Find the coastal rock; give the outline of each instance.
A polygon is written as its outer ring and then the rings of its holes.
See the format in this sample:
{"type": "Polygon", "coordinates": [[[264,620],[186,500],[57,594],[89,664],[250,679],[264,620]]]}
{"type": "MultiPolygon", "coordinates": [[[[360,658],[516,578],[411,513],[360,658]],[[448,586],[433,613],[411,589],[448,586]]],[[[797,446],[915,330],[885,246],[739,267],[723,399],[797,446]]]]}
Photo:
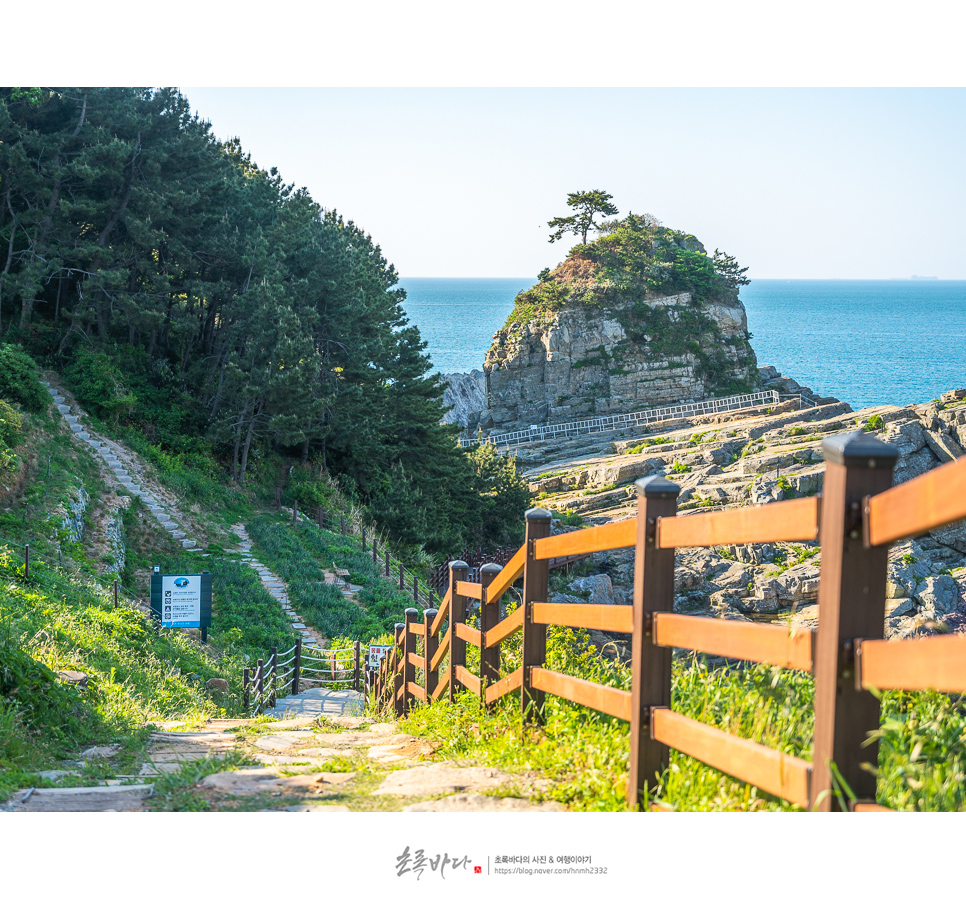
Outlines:
{"type": "Polygon", "coordinates": [[[598,574],[574,579],[568,587],[568,591],[574,594],[587,594],[587,604],[614,604],[614,591],[611,579],[607,574],[598,574]]]}
{"type": "Polygon", "coordinates": [[[471,416],[485,408],[485,383],[483,371],[476,369],[466,373],[441,374],[443,382],[447,385],[443,397],[443,405],[448,409],[442,420],[447,423],[457,423],[464,429],[468,428],[471,416]]]}

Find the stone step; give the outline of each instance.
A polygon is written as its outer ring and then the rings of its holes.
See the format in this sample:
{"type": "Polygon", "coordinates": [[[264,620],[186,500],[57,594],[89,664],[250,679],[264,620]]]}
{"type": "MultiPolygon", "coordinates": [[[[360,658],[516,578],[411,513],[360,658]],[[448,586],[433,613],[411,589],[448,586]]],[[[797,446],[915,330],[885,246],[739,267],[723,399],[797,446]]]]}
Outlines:
{"type": "Polygon", "coordinates": [[[92,439],[90,442],[90,446],[95,450],[101,446],[101,441],[92,439]]]}
{"type": "Polygon", "coordinates": [[[79,420],[78,416],[67,413],[64,416],[64,420],[69,424],[77,423],[79,420]]]}
{"type": "Polygon", "coordinates": [[[49,393],[53,396],[57,396],[59,392],[60,391],[56,388],[52,388],[49,384],[46,384],[49,393]]]}
{"type": "Polygon", "coordinates": [[[189,539],[182,539],[181,545],[186,549],[194,547],[197,545],[196,541],[189,539]]]}
{"type": "Polygon", "coordinates": [[[62,405],[65,401],[65,397],[61,396],[55,396],[53,400],[55,405],[62,405]]]}
{"type": "Polygon", "coordinates": [[[177,540],[181,540],[187,536],[185,532],[181,530],[175,530],[170,532],[172,537],[177,540]]]}
{"type": "Polygon", "coordinates": [[[70,407],[65,404],[59,404],[57,407],[58,411],[64,414],[68,414],[70,411],[70,407]]]}
{"type": "Polygon", "coordinates": [[[169,514],[163,513],[156,513],[155,516],[159,522],[163,523],[169,521],[171,518],[169,514]]]}
{"type": "Polygon", "coordinates": [[[85,441],[89,441],[91,437],[90,433],[86,431],[80,431],[79,434],[80,439],[85,441]]]}
{"type": "Polygon", "coordinates": [[[172,531],[177,529],[177,523],[169,520],[162,523],[162,526],[164,529],[172,531]]]}
{"type": "Polygon", "coordinates": [[[71,432],[78,433],[84,430],[80,424],[74,423],[69,425],[71,432]]]}

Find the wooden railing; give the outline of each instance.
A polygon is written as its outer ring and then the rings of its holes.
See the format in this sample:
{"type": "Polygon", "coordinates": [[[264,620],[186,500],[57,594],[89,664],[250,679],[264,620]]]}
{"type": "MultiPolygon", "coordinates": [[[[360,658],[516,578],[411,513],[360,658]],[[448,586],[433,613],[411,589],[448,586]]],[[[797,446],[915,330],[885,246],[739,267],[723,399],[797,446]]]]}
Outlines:
{"type": "Polygon", "coordinates": [[[645,807],[668,764],[671,747],[793,804],[815,810],[837,810],[842,800],[833,793],[833,767],[857,797],[850,805],[856,811],[883,810],[875,804],[875,777],[861,765],[878,760],[874,734],[880,727],[879,698],[870,690],[895,689],[966,692],[966,635],[886,642],[883,637],[888,544],[966,517],[966,457],[890,489],[897,450],[868,434],[856,431],[823,440],[826,468],[823,497],[676,517],[678,486],[658,475],[637,481],[638,507],[636,519],[550,537],[550,512],[533,508],[526,514],[526,542],[505,567],[483,565],[480,584],[466,583],[466,563],[451,562],[449,587],[438,610],[407,610],[405,622],[397,625],[395,646],[372,681],[375,699],[390,702],[402,716],[418,701],[429,703],[467,688],[488,706],[519,690],[524,720],[541,723],[547,693],[630,722],[630,768],[626,799],[632,808],[645,807]],[[818,628],[813,630],[673,614],[675,548],[819,538],[822,551],[818,628]],[[810,672],[815,677],[813,757],[810,762],[737,737],[671,710],[671,656],[673,647],[810,672]],[[632,606],[547,603],[549,558],[631,547],[636,549],[634,602],[632,606]],[[549,625],[594,628],[631,634],[631,690],[620,690],[546,669],[546,638],[549,625]],[[500,643],[522,630],[522,665],[509,674],[500,673],[500,643]],[[501,620],[503,594],[522,575],[522,606],[501,620]],[[480,647],[480,673],[471,675],[466,666],[466,644],[480,647]],[[479,603],[479,630],[465,625],[468,604],[479,603]]]}

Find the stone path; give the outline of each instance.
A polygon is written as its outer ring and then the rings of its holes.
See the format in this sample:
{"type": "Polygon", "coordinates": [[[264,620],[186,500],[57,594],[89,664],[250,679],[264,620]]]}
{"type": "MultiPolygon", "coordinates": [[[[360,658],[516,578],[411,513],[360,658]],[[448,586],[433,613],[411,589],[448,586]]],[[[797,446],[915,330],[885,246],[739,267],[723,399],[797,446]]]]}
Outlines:
{"type": "Polygon", "coordinates": [[[326,690],[318,688],[303,691],[298,694],[285,697],[276,701],[275,707],[266,709],[263,714],[281,719],[309,716],[332,715],[361,716],[365,705],[365,698],[361,692],[349,690],[326,690]]]}
{"type": "Polygon", "coordinates": [[[53,386],[42,377],[42,382],[52,397],[57,411],[61,414],[73,437],[85,445],[105,467],[120,487],[143,500],[148,510],[164,530],[186,550],[202,553],[195,540],[190,538],[184,525],[160,496],[160,490],[155,486],[148,486],[146,471],[131,453],[116,443],[93,432],[81,422],[82,414],[73,397],[53,386]]]}

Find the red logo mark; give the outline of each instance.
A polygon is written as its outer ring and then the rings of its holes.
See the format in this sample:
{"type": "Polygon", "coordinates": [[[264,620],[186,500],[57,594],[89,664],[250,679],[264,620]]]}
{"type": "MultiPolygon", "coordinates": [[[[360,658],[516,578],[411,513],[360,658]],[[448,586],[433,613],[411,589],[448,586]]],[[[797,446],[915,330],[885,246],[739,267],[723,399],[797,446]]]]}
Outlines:
{"type": "Polygon", "coordinates": [[[481,874],[482,870],[482,866],[474,866],[474,873],[477,874],[481,874]]]}

